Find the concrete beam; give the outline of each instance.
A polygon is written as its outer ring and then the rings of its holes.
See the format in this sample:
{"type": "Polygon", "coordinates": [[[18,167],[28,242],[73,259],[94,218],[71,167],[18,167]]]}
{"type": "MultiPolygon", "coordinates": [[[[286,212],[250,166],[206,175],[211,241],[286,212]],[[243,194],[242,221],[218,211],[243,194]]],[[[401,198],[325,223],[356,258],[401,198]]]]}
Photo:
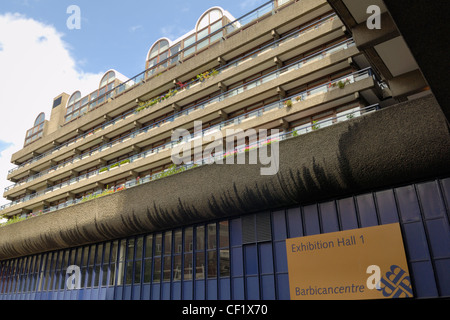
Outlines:
{"type": "Polygon", "coordinates": [[[221,119],[223,120],[227,120],[229,117],[229,116],[224,110],[220,110],[219,112],[218,110],[218,113],[221,119]]]}
{"type": "Polygon", "coordinates": [[[220,89],[222,93],[226,92],[228,88],[223,82],[220,82],[217,84],[219,89],[220,89]]]}
{"type": "Polygon", "coordinates": [[[388,81],[390,89],[392,93],[392,97],[396,99],[404,97],[408,95],[422,91],[428,86],[420,71],[421,70],[415,70],[391,79],[388,81]]]}
{"type": "Polygon", "coordinates": [[[181,108],[178,104],[174,103],[172,105],[172,109],[177,112],[180,112],[181,110],[181,108]]]}
{"type": "Polygon", "coordinates": [[[275,65],[276,64],[278,68],[282,68],[283,66],[283,61],[278,57],[274,57],[273,62],[274,60],[275,65]]]}
{"type": "Polygon", "coordinates": [[[373,47],[381,43],[385,42],[401,35],[397,28],[389,13],[386,12],[380,15],[382,29],[368,29],[366,23],[363,23],[356,26],[351,30],[355,42],[359,50],[364,50],[367,48],[373,47]]]}

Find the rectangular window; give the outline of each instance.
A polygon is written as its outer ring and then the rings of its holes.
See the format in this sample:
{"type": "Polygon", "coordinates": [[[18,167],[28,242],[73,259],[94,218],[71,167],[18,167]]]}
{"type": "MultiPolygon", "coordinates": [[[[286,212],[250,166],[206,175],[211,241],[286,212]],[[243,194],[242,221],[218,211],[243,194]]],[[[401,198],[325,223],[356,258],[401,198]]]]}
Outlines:
{"type": "Polygon", "coordinates": [[[197,50],[199,50],[203,48],[208,46],[209,44],[209,38],[205,40],[198,43],[197,46],[197,50]]]}
{"type": "Polygon", "coordinates": [[[208,278],[216,278],[217,276],[217,251],[215,250],[211,250],[213,251],[208,251],[207,257],[208,261],[208,278]]]}
{"type": "Polygon", "coordinates": [[[197,39],[200,40],[201,40],[209,35],[209,31],[207,27],[206,29],[201,30],[203,31],[198,32],[197,39]]]}
{"type": "Polygon", "coordinates": [[[159,62],[162,62],[168,58],[168,51],[165,52],[160,54],[159,57],[159,62]]]}
{"type": "Polygon", "coordinates": [[[212,224],[208,224],[208,241],[207,248],[208,250],[215,249],[216,249],[216,242],[217,244],[216,235],[216,224],[214,223],[212,224]]]}
{"type": "Polygon", "coordinates": [[[214,223],[212,224],[208,224],[207,227],[207,266],[208,278],[216,278],[217,276],[217,239],[216,224],[214,223]]]}
{"type": "Polygon", "coordinates": [[[171,262],[172,258],[171,254],[172,250],[172,232],[170,231],[165,233],[164,240],[164,266],[163,277],[163,281],[170,281],[171,277],[171,273],[172,267],[171,262]]]}
{"type": "Polygon", "coordinates": [[[186,57],[194,53],[196,50],[195,46],[192,47],[184,51],[184,57],[186,57]]]}
{"type": "Polygon", "coordinates": [[[184,41],[184,48],[186,48],[195,43],[196,39],[196,36],[194,35],[190,37],[185,40],[184,41]]]}
{"type": "Polygon", "coordinates": [[[181,259],[181,255],[175,255],[173,259],[173,281],[179,281],[181,280],[182,268],[181,259]]]}
{"type": "Polygon", "coordinates": [[[221,277],[230,277],[230,262],[229,239],[229,230],[228,221],[223,221],[219,223],[219,248],[220,246],[219,254],[219,271],[221,277]]]}
{"type": "Polygon", "coordinates": [[[125,267],[126,241],[122,240],[118,245],[117,270],[117,278],[116,285],[119,286],[123,285],[123,279],[125,271],[125,267]]]}
{"type": "Polygon", "coordinates": [[[195,266],[196,274],[196,279],[204,279],[205,277],[205,270],[206,272],[205,263],[205,230],[204,226],[198,226],[196,229],[196,261],[195,259],[196,267],[195,266]]]}
{"type": "Polygon", "coordinates": [[[205,249],[205,230],[204,226],[198,226],[196,229],[196,249],[197,251],[201,251],[205,249]]]}
{"type": "Polygon", "coordinates": [[[110,259],[110,255],[111,245],[110,243],[106,243],[104,247],[104,255],[102,263],[102,274],[99,285],[103,287],[107,285],[108,281],[107,282],[108,276],[109,267],[110,259]]]}
{"type": "Polygon", "coordinates": [[[162,234],[158,234],[155,236],[154,259],[153,282],[153,283],[162,281],[161,280],[161,267],[162,241],[162,234]]]}
{"type": "Polygon", "coordinates": [[[135,245],[135,240],[133,239],[129,239],[128,242],[127,254],[126,269],[125,279],[127,285],[131,284],[133,280],[133,266],[134,258],[133,260],[134,255],[135,245]]]}
{"type": "Polygon", "coordinates": [[[181,280],[181,273],[182,267],[181,263],[182,243],[182,230],[178,230],[174,232],[174,244],[173,249],[174,253],[173,260],[173,269],[172,267],[173,273],[173,281],[177,281],[181,280]]]}
{"type": "Polygon", "coordinates": [[[152,263],[153,241],[153,237],[154,236],[150,235],[146,237],[145,245],[144,272],[144,283],[149,283],[151,282],[152,272],[152,263]]]}
{"type": "Polygon", "coordinates": [[[184,234],[184,280],[192,280],[193,274],[193,228],[191,227],[185,229],[184,234]]]}
{"type": "MultiPolygon", "coordinates": [[[[220,20],[215,23],[211,25],[210,30],[210,34],[214,33],[215,31],[220,30],[223,26],[222,20],[220,20]]],[[[217,33],[221,36],[223,34],[221,33],[217,33]]]]}

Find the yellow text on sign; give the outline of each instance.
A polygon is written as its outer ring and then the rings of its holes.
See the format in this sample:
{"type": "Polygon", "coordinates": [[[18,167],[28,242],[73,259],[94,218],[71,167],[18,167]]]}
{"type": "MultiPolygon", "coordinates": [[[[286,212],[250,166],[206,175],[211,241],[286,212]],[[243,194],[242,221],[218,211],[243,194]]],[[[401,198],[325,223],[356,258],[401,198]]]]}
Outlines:
{"type": "Polygon", "coordinates": [[[400,298],[413,296],[410,278],[399,223],[380,226],[311,236],[286,240],[291,300],[338,300],[400,298]]]}

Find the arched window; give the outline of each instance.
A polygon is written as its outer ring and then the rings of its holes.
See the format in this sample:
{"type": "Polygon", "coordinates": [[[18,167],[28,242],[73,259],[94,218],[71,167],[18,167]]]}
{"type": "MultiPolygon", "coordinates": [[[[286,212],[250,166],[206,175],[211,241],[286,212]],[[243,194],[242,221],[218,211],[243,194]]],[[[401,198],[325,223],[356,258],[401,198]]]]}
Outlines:
{"type": "Polygon", "coordinates": [[[223,31],[218,31],[223,28],[223,20],[224,15],[222,10],[217,8],[213,8],[208,11],[202,15],[198,22],[196,26],[196,31],[193,35],[186,38],[183,43],[184,53],[184,57],[188,56],[197,51],[207,47],[218,40],[223,36],[223,31]]]}
{"type": "Polygon", "coordinates": [[[105,74],[105,75],[102,79],[100,83],[100,88],[107,86],[107,85],[113,83],[116,78],[115,72],[114,71],[110,71],[105,74]]]}
{"type": "Polygon", "coordinates": [[[162,69],[166,68],[171,64],[173,59],[169,59],[169,56],[176,55],[177,51],[173,47],[170,51],[169,48],[170,44],[168,40],[162,39],[155,43],[149,53],[148,58],[147,69],[152,69],[148,74],[154,74],[157,69],[162,69]]]}
{"type": "Polygon", "coordinates": [[[41,124],[45,121],[45,113],[41,113],[36,119],[34,125],[35,127],[41,124]]]}
{"type": "MultiPolygon", "coordinates": [[[[100,104],[102,103],[112,96],[112,91],[115,87],[116,73],[113,71],[108,71],[102,79],[100,83],[100,87],[99,87],[97,103],[93,104],[96,105],[100,104]]],[[[93,96],[95,96],[95,93],[91,94],[91,101],[93,96]]]]}
{"type": "Polygon", "coordinates": [[[34,124],[33,128],[29,129],[27,132],[25,140],[25,145],[27,145],[35,141],[43,136],[44,125],[45,119],[45,115],[44,113],[40,113],[36,119],[34,123],[34,124]]]}
{"type": "Polygon", "coordinates": [[[79,91],[75,91],[69,99],[67,106],[66,117],[66,122],[67,122],[78,117],[80,113],[81,104],[81,92],[79,91]]]}
{"type": "MultiPolygon", "coordinates": [[[[166,40],[161,40],[156,43],[155,44],[149,54],[148,60],[149,58],[149,60],[158,56],[166,52],[168,52],[167,51],[169,47],[169,42],[166,40]]],[[[163,58],[160,60],[164,60],[164,55],[163,58]]]]}
{"type": "Polygon", "coordinates": [[[197,25],[197,31],[199,31],[218,21],[220,19],[222,19],[223,15],[222,11],[218,9],[212,9],[204,14],[199,21],[197,25]]]}

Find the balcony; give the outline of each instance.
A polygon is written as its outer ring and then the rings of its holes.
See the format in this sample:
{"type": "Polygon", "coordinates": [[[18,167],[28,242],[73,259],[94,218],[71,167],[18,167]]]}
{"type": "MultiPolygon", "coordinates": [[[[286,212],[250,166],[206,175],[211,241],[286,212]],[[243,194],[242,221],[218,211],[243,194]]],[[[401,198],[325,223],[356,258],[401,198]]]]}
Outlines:
{"type": "MultiPolygon", "coordinates": [[[[377,82],[376,77],[369,68],[308,90],[304,92],[264,107],[239,117],[222,123],[213,128],[209,128],[207,131],[218,129],[222,129],[229,126],[236,126],[250,119],[261,117],[257,122],[260,123],[267,123],[279,118],[279,116],[272,117],[271,119],[261,120],[262,117],[270,115],[280,109],[285,109],[285,101],[301,97],[297,103],[298,112],[309,108],[303,104],[309,100],[312,100],[313,105],[324,104],[337,100],[346,96],[352,96],[354,92],[358,92],[362,90],[366,90],[375,86],[377,82]],[[348,83],[348,87],[343,91],[333,84],[340,81],[348,83]]],[[[102,181],[118,174],[115,173],[111,174],[111,165],[105,170],[101,169],[89,175],[83,175],[66,182],[41,191],[5,205],[0,208],[2,215],[14,215],[19,213],[24,209],[31,210],[38,205],[44,200],[51,201],[69,192],[75,193],[77,189],[89,189],[89,186],[96,185],[102,181]],[[107,170],[110,175],[101,176],[107,170]],[[74,186],[70,188],[66,187],[74,186]]],[[[165,158],[170,160],[170,149],[174,144],[173,142],[168,144],[129,158],[130,167],[128,167],[120,173],[127,174],[135,168],[142,167],[143,163],[139,163],[133,166],[133,163],[164,151],[166,153],[165,158]]],[[[317,127],[317,123],[311,125],[311,130],[305,130],[297,131],[297,133],[306,133],[317,127]]],[[[360,111],[354,111],[353,116],[361,115],[360,111]]],[[[154,159],[149,158],[150,162],[154,162],[154,159]]],[[[114,169],[121,166],[119,163],[114,169]]]]}
{"type": "MultiPolygon", "coordinates": [[[[134,111],[129,111],[126,114],[111,120],[105,124],[97,126],[90,130],[38,156],[33,158],[14,168],[8,172],[8,179],[19,179],[25,176],[29,168],[38,171],[42,170],[46,167],[49,160],[57,160],[58,156],[64,155],[78,147],[81,143],[86,144],[102,137],[102,135],[110,134],[113,125],[123,120],[129,119],[135,115],[134,111]]],[[[330,15],[312,23],[277,40],[270,44],[251,52],[240,58],[231,61],[227,64],[216,69],[222,74],[237,68],[242,69],[247,62],[255,62],[258,57],[264,57],[267,53],[276,52],[278,48],[288,45],[292,47],[299,43],[309,43],[316,37],[311,37],[310,33],[313,31],[319,31],[324,28],[324,32],[328,33],[342,24],[340,22],[331,28],[327,27],[330,23],[338,21],[335,14],[330,15]],[[290,43],[293,39],[296,43],[290,43]]],[[[141,85],[145,82],[143,72],[115,89],[114,92],[107,93],[115,97],[127,93],[133,88],[141,85]]],[[[198,79],[184,83],[178,95],[185,91],[191,91],[201,80],[198,79]]],[[[192,96],[192,92],[188,93],[192,96]]]]}
{"type": "MultiPolygon", "coordinates": [[[[182,117],[190,115],[192,112],[203,109],[218,102],[221,102],[238,95],[256,88],[281,77],[294,71],[298,71],[305,67],[309,66],[309,70],[316,70],[314,63],[318,62],[340,52],[350,50],[349,55],[358,53],[354,47],[354,42],[351,40],[347,40],[333,46],[285,67],[232,90],[226,92],[201,104],[192,107],[144,128],[135,131],[119,139],[104,144],[94,150],[76,156],[72,159],[56,166],[54,166],[30,177],[24,182],[15,184],[5,189],[5,196],[16,196],[22,192],[23,187],[32,188],[50,178],[56,180],[59,172],[59,174],[67,175],[67,170],[72,170],[81,171],[80,167],[94,161],[100,160],[102,152],[107,150],[111,151],[114,146],[121,145],[121,149],[128,148],[132,145],[147,139],[149,135],[141,136],[152,129],[161,127],[165,124],[173,122],[182,117]],[[90,158],[91,160],[81,161],[90,158]]],[[[131,112],[111,122],[97,130],[100,131],[105,130],[119,122],[123,124],[123,120],[131,119],[127,122],[131,121],[140,114],[136,112],[131,112]]],[[[224,73],[230,66],[219,71],[224,73]]],[[[339,58],[345,60],[348,55],[339,58]]],[[[153,131],[151,136],[156,137],[153,131]]],[[[84,135],[82,139],[87,139],[84,135]]],[[[195,85],[199,81],[195,81],[195,85]]],[[[91,132],[89,135],[95,134],[91,132]]],[[[184,89],[189,91],[189,88],[184,89]]]]}

